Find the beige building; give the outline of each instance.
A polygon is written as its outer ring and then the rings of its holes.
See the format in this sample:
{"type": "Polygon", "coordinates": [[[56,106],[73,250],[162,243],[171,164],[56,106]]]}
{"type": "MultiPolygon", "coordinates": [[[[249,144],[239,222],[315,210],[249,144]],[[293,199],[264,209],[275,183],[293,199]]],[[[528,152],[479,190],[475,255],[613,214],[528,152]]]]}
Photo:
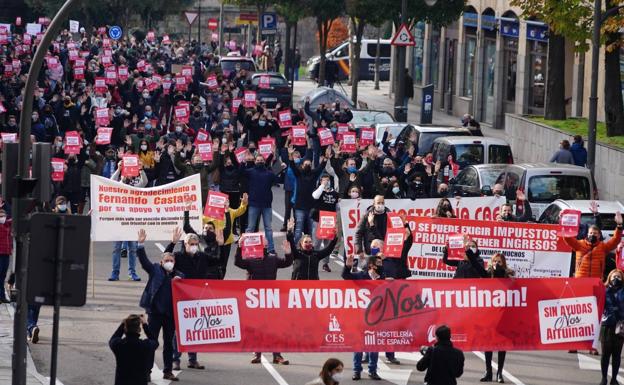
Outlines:
{"type": "MultiPolygon", "coordinates": [[[[505,113],[532,114],[543,114],[547,80],[548,26],[538,20],[523,19],[520,8],[510,6],[507,0],[468,0],[462,18],[446,28],[437,29],[427,24],[417,22],[413,31],[417,45],[409,49],[407,65],[414,79],[417,99],[421,87],[432,83],[435,87],[434,102],[436,108],[456,116],[471,113],[477,120],[503,129],[505,113]]],[[[583,54],[575,54],[572,43],[568,43],[566,50],[566,94],[568,116],[587,116],[590,72],[590,52],[583,54]]],[[[603,75],[599,83],[599,120],[603,118],[603,75]]],[[[601,67],[604,58],[601,54],[601,67]]]]}

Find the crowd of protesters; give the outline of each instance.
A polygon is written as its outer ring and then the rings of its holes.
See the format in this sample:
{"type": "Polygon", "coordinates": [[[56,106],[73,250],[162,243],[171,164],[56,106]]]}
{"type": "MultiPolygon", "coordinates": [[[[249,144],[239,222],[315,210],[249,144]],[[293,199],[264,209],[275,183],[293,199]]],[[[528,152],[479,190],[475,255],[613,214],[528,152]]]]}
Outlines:
{"type": "MultiPolygon", "coordinates": [[[[22,117],[24,84],[40,35],[27,35],[15,25],[12,30],[0,29],[0,130],[3,142],[26,140],[51,143],[54,158],[63,160],[62,178],[51,181],[53,196],[46,208],[57,213],[88,214],[91,175],[98,175],[137,187],[159,186],[199,173],[203,202],[212,189],[228,194],[224,221],[205,219],[201,229],[192,229],[187,218],[157,262],[151,262],[143,244],[150,236],[143,231],[113,245],[111,281],[120,280],[121,258],[127,255],[129,280],[141,281],[135,258],[149,279],[140,303],[149,317],[130,316],[109,341],[118,361],[117,377],[133,378],[132,384],[147,381],[161,328],[163,333],[164,378],[176,382],[181,356],[175,345],[171,281],[178,278],[225,279],[232,245],[247,233],[257,231],[261,217],[267,242],[264,259],[242,259],[240,247],[235,248],[235,266],[246,271],[249,279],[276,280],[277,270],[292,267],[292,280],[319,280],[319,267],[329,273],[329,255],[344,253],[340,235],[326,242],[315,237],[320,211],[338,212],[340,199],[373,199],[373,205],[366,210],[355,234],[355,255],[344,255],[344,280],[404,279],[410,276],[406,261],[413,237],[405,218],[401,218],[406,231],[401,258],[384,258],[383,248],[388,212],[386,199],[440,198],[434,217],[454,218],[447,169],[455,167],[452,159],[434,161],[432,155],[417,156],[414,143],[394,140],[385,132],[379,146],[363,141],[359,131],[347,123],[353,118],[350,109],[337,101],[312,108],[308,99],[302,106],[281,106],[270,110],[262,101],[243,102],[244,92],[253,88],[250,75],[245,69],[223,73],[214,46],[201,45],[149,34],[142,40],[130,36],[118,41],[106,37],[106,28],[72,33],[64,29],[49,47],[35,90],[32,117],[22,117]],[[283,184],[285,198],[283,255],[278,255],[272,236],[273,188],[283,184]],[[139,176],[121,175],[121,159],[128,154],[139,156],[139,176]],[[123,366],[135,351],[148,358],[143,372],[123,366]],[[19,120],[31,119],[31,138],[17,138],[19,120]],[[288,128],[302,122],[307,129],[303,141],[294,139],[288,128]],[[212,143],[210,161],[197,149],[200,142],[212,143]],[[78,136],[80,148],[70,152],[68,137],[78,136]],[[343,138],[352,132],[358,138],[354,146],[347,146],[343,138]],[[288,125],[281,119],[278,112],[293,109],[288,125]],[[271,142],[271,151],[261,152],[261,143],[271,142]],[[149,340],[138,340],[142,324],[149,340]],[[109,137],[99,134],[103,126],[111,129],[109,137]]],[[[602,242],[599,227],[590,227],[580,239],[565,238],[577,254],[576,276],[603,276],[605,255],[620,243],[622,219],[618,214],[616,234],[607,242],[602,242]]],[[[507,278],[514,275],[502,254],[495,255],[489,268],[485,266],[475,241],[466,237],[464,261],[443,260],[456,268],[455,278],[507,278]]],[[[607,317],[603,323],[603,349],[613,356],[614,368],[623,343],[613,340],[615,322],[624,319],[608,306],[624,299],[616,289],[622,280],[622,272],[610,275],[607,317]]],[[[10,204],[0,201],[0,278],[4,283],[12,250],[10,204]]],[[[438,347],[427,351],[419,370],[432,370],[431,354],[440,350],[456,361],[451,372],[442,376],[454,379],[462,374],[463,360],[450,344],[450,330],[440,328],[438,347]]],[[[534,221],[524,193],[517,191],[517,214],[507,202],[500,208],[499,221],[534,221]]],[[[261,71],[279,70],[282,48],[266,45],[254,54],[261,71]]],[[[353,380],[360,380],[363,361],[368,363],[368,376],[376,381],[378,353],[356,352],[353,357],[353,380]]],[[[320,373],[320,382],[338,384],[344,365],[332,360],[320,373]]],[[[492,352],[487,352],[485,381],[503,381],[504,352],[498,352],[498,372],[493,379],[492,352]]],[[[38,342],[38,307],[32,304],[29,308],[29,340],[38,342]]],[[[203,369],[195,353],[188,353],[188,368],[203,369]]],[[[287,365],[288,361],[278,352],[273,352],[273,363],[287,365]]],[[[392,352],[386,352],[387,363],[399,364],[392,352]]],[[[493,193],[504,198],[503,186],[494,185],[493,193]]],[[[256,352],[250,362],[261,363],[261,353],[256,352]]],[[[0,301],[7,302],[2,289],[0,301]]]]}

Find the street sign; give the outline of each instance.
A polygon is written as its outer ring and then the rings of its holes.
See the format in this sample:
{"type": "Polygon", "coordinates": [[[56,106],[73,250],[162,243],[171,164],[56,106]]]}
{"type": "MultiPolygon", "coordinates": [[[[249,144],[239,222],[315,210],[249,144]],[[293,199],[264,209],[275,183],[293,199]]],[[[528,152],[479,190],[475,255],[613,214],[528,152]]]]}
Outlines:
{"type": "Polygon", "coordinates": [[[189,24],[193,24],[194,20],[197,18],[198,14],[197,12],[184,12],[186,18],[189,24]]]}
{"type": "Polygon", "coordinates": [[[266,12],[262,14],[261,21],[261,29],[264,33],[268,33],[269,30],[276,30],[277,26],[277,14],[272,12],[266,12]]]}
{"type": "Polygon", "coordinates": [[[433,105],[434,85],[430,84],[422,88],[421,113],[420,120],[420,124],[431,124],[433,115],[433,105]]]}
{"type": "Polygon", "coordinates": [[[111,39],[115,40],[119,40],[120,39],[122,34],[123,34],[123,31],[120,26],[116,25],[114,25],[108,29],[108,35],[111,39]]]}
{"type": "Polygon", "coordinates": [[[391,45],[398,46],[414,46],[415,42],[414,38],[406,24],[402,24],[399,28],[394,36],[391,41],[391,45]]]}
{"type": "Polygon", "coordinates": [[[238,17],[236,17],[235,20],[235,24],[238,25],[257,25],[259,21],[255,20],[245,20],[241,19],[238,17]]]}
{"type": "Polygon", "coordinates": [[[258,17],[257,13],[247,13],[241,12],[239,15],[238,19],[241,21],[247,21],[256,22],[258,21],[258,17]]]}
{"type": "Polygon", "coordinates": [[[211,30],[216,30],[218,27],[218,20],[214,18],[210,18],[208,21],[208,28],[211,30]]]}

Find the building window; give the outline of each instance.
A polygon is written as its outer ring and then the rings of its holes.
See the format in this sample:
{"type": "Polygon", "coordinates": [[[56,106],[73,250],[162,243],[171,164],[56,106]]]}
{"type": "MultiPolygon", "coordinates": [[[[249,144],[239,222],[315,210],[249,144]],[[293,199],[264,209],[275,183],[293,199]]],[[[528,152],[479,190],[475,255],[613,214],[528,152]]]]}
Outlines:
{"type": "Polygon", "coordinates": [[[433,27],[431,31],[430,48],[430,68],[428,76],[428,83],[433,84],[435,89],[439,88],[438,87],[438,71],[439,61],[440,39],[440,30],[433,27]]]}
{"type": "Polygon", "coordinates": [[[510,38],[504,38],[504,72],[505,76],[504,83],[504,96],[506,101],[511,102],[515,102],[516,88],[517,66],[518,43],[518,39],[510,38]]]}
{"type": "Polygon", "coordinates": [[[416,85],[422,85],[423,79],[423,65],[424,45],[425,23],[421,21],[415,24],[414,31],[413,30],[414,35],[415,45],[413,49],[413,66],[412,70],[414,83],[416,85]]]}
{"type": "Polygon", "coordinates": [[[469,35],[466,38],[465,52],[464,79],[464,83],[463,96],[469,97],[473,97],[473,92],[474,80],[476,64],[476,51],[477,41],[475,36],[469,35]]]}
{"type": "Polygon", "coordinates": [[[529,100],[529,108],[531,113],[541,113],[544,107],[545,101],[545,89],[547,73],[547,50],[548,44],[541,41],[534,40],[526,42],[530,45],[530,77],[529,100]]]}

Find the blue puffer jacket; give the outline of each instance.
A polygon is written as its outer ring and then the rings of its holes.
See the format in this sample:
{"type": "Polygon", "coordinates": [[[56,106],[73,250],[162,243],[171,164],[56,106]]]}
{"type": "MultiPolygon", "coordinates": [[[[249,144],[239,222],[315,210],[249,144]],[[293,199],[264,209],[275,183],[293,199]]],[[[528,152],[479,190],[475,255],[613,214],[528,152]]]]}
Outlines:
{"type": "Polygon", "coordinates": [[[587,164],[587,150],[584,148],[582,143],[573,143],[570,149],[571,154],[572,153],[575,165],[583,167],[587,164]]]}
{"type": "Polygon", "coordinates": [[[243,169],[244,174],[247,176],[249,188],[249,206],[259,208],[271,208],[273,199],[272,190],[271,191],[273,185],[276,181],[276,177],[272,170],[262,167],[252,167],[243,169]]]}
{"type": "Polygon", "coordinates": [[[610,285],[606,290],[605,305],[601,321],[602,326],[616,326],[617,321],[624,320],[624,286],[614,287],[610,285]]]}

